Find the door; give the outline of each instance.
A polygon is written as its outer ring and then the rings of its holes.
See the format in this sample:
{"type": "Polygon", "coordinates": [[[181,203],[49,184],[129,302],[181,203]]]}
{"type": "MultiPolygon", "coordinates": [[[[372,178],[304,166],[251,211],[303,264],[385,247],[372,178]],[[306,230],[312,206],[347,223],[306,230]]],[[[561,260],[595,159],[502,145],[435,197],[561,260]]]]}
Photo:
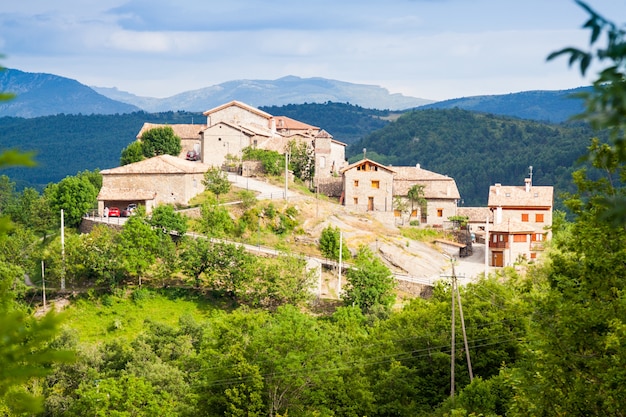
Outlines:
{"type": "Polygon", "coordinates": [[[368,211],[373,211],[374,209],[374,197],[368,197],[368,211]]]}
{"type": "Polygon", "coordinates": [[[504,266],[503,257],[503,252],[492,252],[492,266],[497,267],[502,267],[504,266]]]}

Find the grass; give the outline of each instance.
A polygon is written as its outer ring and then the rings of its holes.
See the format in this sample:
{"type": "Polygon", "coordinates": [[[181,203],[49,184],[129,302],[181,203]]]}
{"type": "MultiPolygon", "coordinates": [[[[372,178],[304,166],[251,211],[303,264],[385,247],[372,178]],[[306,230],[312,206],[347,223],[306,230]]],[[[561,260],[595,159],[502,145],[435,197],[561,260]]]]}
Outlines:
{"type": "Polygon", "coordinates": [[[431,228],[411,227],[402,227],[400,230],[402,236],[413,240],[425,242],[431,242],[439,238],[446,238],[446,235],[443,231],[431,228]]]}
{"type": "Polygon", "coordinates": [[[66,310],[65,326],[77,331],[81,343],[91,344],[107,342],[119,338],[129,340],[133,338],[143,330],[146,319],[171,325],[177,326],[180,318],[185,315],[190,315],[199,322],[208,317],[212,310],[218,307],[200,295],[188,295],[175,290],[159,290],[137,289],[133,291],[118,291],[116,295],[109,294],[97,297],[84,296],[71,303],[66,310]]]}

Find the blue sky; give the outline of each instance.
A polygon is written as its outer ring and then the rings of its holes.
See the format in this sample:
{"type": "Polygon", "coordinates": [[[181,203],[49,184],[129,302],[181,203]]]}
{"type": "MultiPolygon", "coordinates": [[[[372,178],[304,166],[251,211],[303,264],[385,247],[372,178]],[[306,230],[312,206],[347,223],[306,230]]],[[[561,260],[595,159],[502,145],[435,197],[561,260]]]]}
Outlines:
{"type": "MultiPolygon", "coordinates": [[[[486,94],[504,94],[521,91],[566,89],[588,84],[575,69],[568,68],[566,58],[545,62],[549,53],[567,46],[586,47],[589,34],[580,28],[588,15],[572,0],[167,0],[25,0],[8,2],[0,7],[0,51],[4,56],[0,65],[29,72],[46,72],[75,79],[86,85],[117,88],[141,96],[164,97],[233,80],[246,79],[273,80],[287,75],[328,78],[355,83],[379,85],[394,93],[435,100],[486,94]]],[[[587,4],[602,15],[619,24],[626,22],[626,0],[588,0],[587,4]]]]}

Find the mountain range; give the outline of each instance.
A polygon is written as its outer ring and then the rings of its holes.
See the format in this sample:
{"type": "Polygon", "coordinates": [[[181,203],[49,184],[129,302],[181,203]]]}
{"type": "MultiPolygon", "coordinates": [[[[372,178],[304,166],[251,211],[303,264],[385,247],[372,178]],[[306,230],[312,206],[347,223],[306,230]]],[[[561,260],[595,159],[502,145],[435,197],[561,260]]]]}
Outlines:
{"type": "Polygon", "coordinates": [[[582,100],[570,97],[590,87],[582,87],[574,90],[532,91],[498,95],[466,97],[436,102],[432,100],[391,93],[380,86],[357,84],[321,78],[304,78],[288,76],[273,80],[237,80],[186,92],[165,98],[141,97],[113,88],[90,87],[71,79],[51,74],[22,72],[13,68],[0,72],[0,91],[14,93],[17,97],[7,102],[0,102],[0,117],[7,116],[28,118],[60,114],[122,114],[138,111],[155,112],[178,111],[201,112],[233,100],[239,100],[255,107],[313,103],[347,103],[370,109],[401,111],[417,108],[456,108],[554,123],[565,121],[582,110],[582,100]]]}

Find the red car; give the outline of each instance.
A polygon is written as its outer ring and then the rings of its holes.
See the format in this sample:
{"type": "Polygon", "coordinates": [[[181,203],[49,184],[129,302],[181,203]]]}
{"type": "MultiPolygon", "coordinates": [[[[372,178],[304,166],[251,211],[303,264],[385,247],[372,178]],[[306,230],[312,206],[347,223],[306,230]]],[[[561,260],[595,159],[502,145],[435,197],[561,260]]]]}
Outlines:
{"type": "Polygon", "coordinates": [[[110,207],[108,212],[108,216],[111,217],[120,217],[120,209],[117,207],[110,207]]]}

